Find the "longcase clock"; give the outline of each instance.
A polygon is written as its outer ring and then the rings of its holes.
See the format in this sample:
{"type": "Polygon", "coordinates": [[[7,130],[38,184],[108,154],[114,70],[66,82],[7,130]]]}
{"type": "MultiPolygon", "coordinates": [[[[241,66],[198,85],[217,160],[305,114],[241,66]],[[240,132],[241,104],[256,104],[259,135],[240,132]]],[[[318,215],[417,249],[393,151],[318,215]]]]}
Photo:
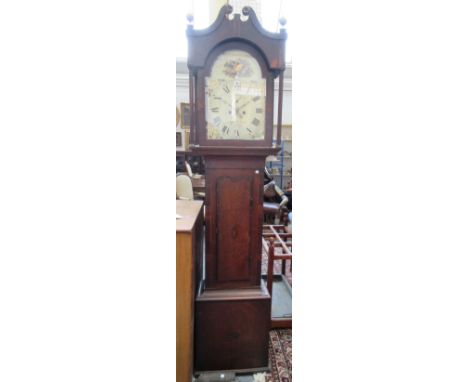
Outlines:
{"type": "Polygon", "coordinates": [[[214,22],[208,29],[195,30],[191,24],[187,27],[191,122],[190,149],[205,158],[206,204],[205,257],[198,260],[195,305],[195,368],[197,372],[223,370],[248,371],[268,369],[268,345],[270,324],[271,298],[261,278],[261,239],[263,219],[263,172],[266,156],[278,153],[281,139],[281,121],[283,74],[285,67],[285,51],[286,31],[282,28],[279,33],[271,33],[262,28],[252,8],[246,7],[242,10],[243,16],[232,13],[232,6],[225,5],[214,22]],[[279,90],[278,95],[277,136],[273,138],[274,82],[278,81],[279,90]]]}

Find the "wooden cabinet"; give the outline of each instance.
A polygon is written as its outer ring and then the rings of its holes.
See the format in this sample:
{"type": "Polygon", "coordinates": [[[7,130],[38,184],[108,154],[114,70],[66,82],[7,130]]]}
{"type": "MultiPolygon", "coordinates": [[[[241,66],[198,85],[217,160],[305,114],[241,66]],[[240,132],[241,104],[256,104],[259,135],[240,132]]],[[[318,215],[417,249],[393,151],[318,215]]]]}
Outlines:
{"type": "Polygon", "coordinates": [[[203,245],[203,203],[200,201],[194,201],[176,200],[176,213],[181,217],[176,222],[176,338],[176,378],[177,382],[191,382],[193,369],[193,344],[194,322],[194,309],[195,287],[196,279],[201,277],[200,271],[196,270],[197,257],[202,257],[203,245]]]}

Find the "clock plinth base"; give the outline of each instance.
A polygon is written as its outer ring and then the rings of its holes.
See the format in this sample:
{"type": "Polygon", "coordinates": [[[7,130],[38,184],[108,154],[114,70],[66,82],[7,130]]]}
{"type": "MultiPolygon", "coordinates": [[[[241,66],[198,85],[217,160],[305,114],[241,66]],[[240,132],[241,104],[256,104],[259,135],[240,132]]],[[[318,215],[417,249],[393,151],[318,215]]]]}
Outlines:
{"type": "Polygon", "coordinates": [[[196,299],[195,318],[195,368],[197,372],[222,370],[227,371],[252,371],[267,370],[269,366],[268,349],[271,307],[271,298],[263,283],[258,288],[203,291],[196,299]]]}

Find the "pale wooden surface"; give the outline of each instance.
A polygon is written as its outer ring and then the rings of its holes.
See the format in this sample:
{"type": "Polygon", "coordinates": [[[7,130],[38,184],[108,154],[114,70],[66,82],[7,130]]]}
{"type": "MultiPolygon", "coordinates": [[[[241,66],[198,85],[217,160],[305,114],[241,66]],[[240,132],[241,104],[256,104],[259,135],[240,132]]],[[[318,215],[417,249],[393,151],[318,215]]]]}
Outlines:
{"type": "Polygon", "coordinates": [[[180,219],[176,219],[176,232],[190,232],[193,230],[194,224],[202,207],[203,203],[204,202],[200,201],[176,200],[176,214],[182,217],[180,219]]]}
{"type": "Polygon", "coordinates": [[[203,203],[200,201],[187,201],[177,200],[176,213],[183,218],[177,219],[176,236],[176,326],[176,378],[177,382],[192,382],[193,356],[193,330],[194,320],[193,316],[194,300],[195,272],[195,249],[196,241],[200,239],[194,236],[197,231],[196,224],[201,224],[201,219],[200,215],[203,203]]]}

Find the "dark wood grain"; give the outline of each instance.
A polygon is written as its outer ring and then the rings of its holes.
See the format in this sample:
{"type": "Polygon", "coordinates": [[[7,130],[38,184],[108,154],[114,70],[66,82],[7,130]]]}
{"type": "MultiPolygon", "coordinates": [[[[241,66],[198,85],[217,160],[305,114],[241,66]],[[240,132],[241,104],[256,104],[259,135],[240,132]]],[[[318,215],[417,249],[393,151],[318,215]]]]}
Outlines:
{"type": "Polygon", "coordinates": [[[196,310],[195,366],[195,371],[220,370],[231,370],[268,369],[268,347],[270,320],[271,301],[266,290],[256,290],[250,290],[250,297],[243,291],[239,291],[242,298],[234,291],[225,294],[221,291],[207,292],[204,297],[197,299],[196,310]],[[218,296],[209,296],[214,293],[218,296]]]}
{"type": "Polygon", "coordinates": [[[226,288],[238,288],[256,286],[260,286],[261,248],[261,242],[263,211],[262,199],[263,195],[263,161],[259,159],[243,157],[215,157],[209,156],[205,158],[206,168],[206,278],[205,283],[207,289],[226,288]]]}
{"type": "Polygon", "coordinates": [[[231,171],[230,175],[218,176],[216,184],[217,207],[216,210],[217,251],[216,277],[219,282],[225,282],[248,281],[250,277],[251,261],[250,251],[251,235],[251,210],[253,178],[248,172],[241,170],[231,171]]]}
{"type": "Polygon", "coordinates": [[[189,43],[188,48],[188,63],[189,69],[201,68],[205,66],[207,57],[214,47],[222,44],[227,40],[232,40],[245,41],[254,46],[259,47],[266,58],[269,71],[285,70],[285,43],[287,36],[285,29],[281,29],[279,33],[272,33],[262,28],[252,8],[246,7],[247,13],[249,17],[246,21],[242,21],[239,14],[234,14],[233,18],[231,21],[225,16],[231,13],[232,8],[228,5],[223,7],[219,13],[218,17],[211,26],[203,30],[195,30],[192,25],[189,25],[186,32],[189,43]]]}

